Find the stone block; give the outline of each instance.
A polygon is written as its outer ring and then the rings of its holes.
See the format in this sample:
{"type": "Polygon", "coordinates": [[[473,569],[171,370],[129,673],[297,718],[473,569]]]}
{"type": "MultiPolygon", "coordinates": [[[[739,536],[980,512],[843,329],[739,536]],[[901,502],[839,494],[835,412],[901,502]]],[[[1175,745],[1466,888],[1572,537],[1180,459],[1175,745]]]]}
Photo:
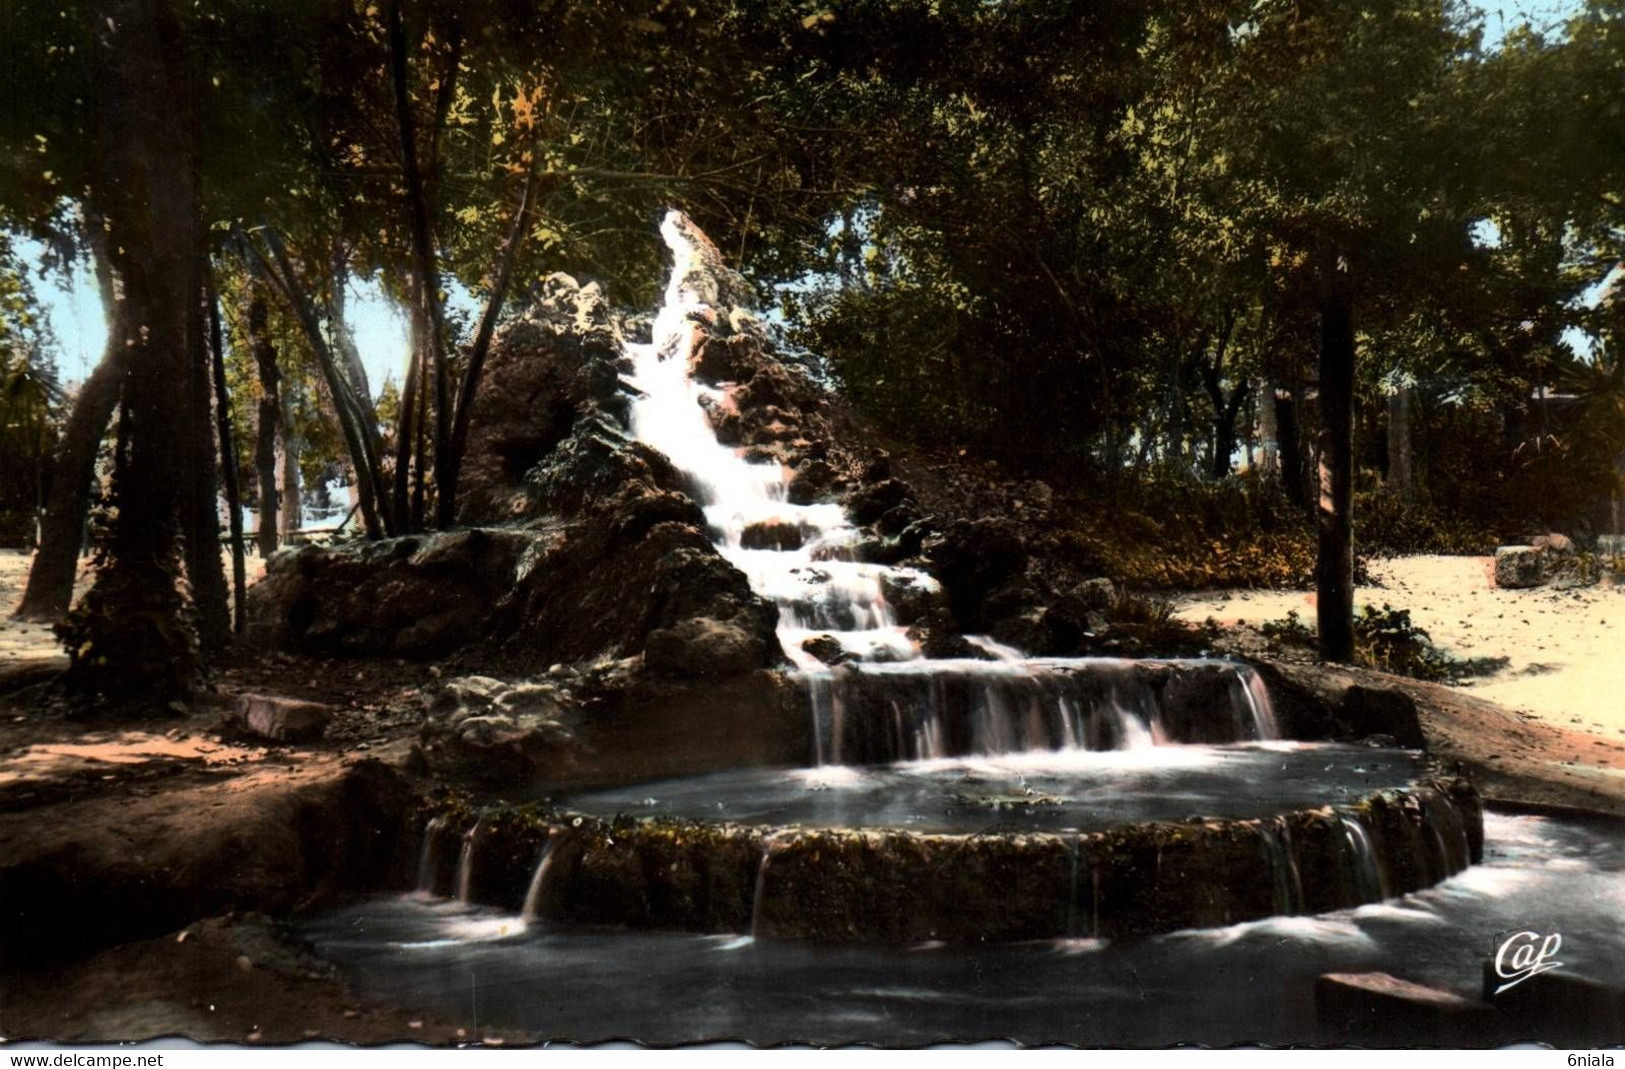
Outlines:
{"type": "Polygon", "coordinates": [[[1546,555],[1543,549],[1530,546],[1502,546],[1497,549],[1494,558],[1494,574],[1496,586],[1507,589],[1523,589],[1541,586],[1546,580],[1546,555]]]}

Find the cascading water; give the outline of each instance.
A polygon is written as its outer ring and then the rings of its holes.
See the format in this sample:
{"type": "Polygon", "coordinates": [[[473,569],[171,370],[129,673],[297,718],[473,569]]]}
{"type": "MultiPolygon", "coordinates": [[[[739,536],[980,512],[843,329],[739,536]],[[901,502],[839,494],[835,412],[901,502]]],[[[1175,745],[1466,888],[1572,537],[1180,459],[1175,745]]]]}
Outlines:
{"type": "Polygon", "coordinates": [[[1088,659],[1031,660],[1014,648],[977,635],[968,639],[992,660],[925,661],[887,603],[884,591],[893,582],[936,591],[935,580],[918,571],[846,559],[860,534],[838,504],[794,504],[789,501],[789,472],[782,465],[752,462],[718,441],[706,411],[730,404],[726,391],[697,381],[690,371],[699,323],[718,316],[717,274],[711,251],[680,213],[670,212],[660,227],[674,264],[649,342],[627,346],[638,396],[631,405],[631,429],[638,439],[665,454],[687,477],[704,510],[720,553],[746,575],[753,590],[777,603],[778,635],[786,653],[800,670],[813,721],[816,763],[874,763],[1041,749],[1123,749],[1166,742],[1227,742],[1278,738],[1268,695],[1250,669],[1215,661],[1212,670],[1227,677],[1200,711],[1201,724],[1174,724],[1159,691],[1142,679],[1130,662],[1088,659]],[[802,647],[813,636],[829,636],[854,660],[832,669],[802,647]]]}
{"type": "Polygon", "coordinates": [[[919,654],[885,601],[882,577],[907,578],[931,590],[935,582],[922,573],[842,559],[859,534],[836,503],[800,505],[789,502],[789,473],[780,465],[750,462],[718,441],[706,414],[706,405],[727,405],[726,392],[697,382],[690,373],[697,319],[709,313],[714,295],[700,245],[688,234],[683,217],[673,211],[660,228],[674,259],[673,270],[648,343],[626,346],[635,368],[632,383],[641,393],[631,406],[631,429],[637,438],[665,454],[688,478],[701,503],[720,552],[748,577],[752,589],[778,604],[780,643],[798,666],[809,670],[823,665],[801,647],[805,638],[829,633],[851,654],[870,661],[917,658],[919,654]]]}
{"type": "Polygon", "coordinates": [[[631,816],[626,826],[551,812],[521,879],[493,876],[515,853],[510,845],[476,868],[476,856],[503,826],[430,821],[419,865],[419,889],[453,891],[464,903],[497,895],[527,921],[614,923],[628,919],[606,903],[633,902],[640,923],[745,933],[900,939],[904,934],[1039,937],[1099,938],[1165,924],[1211,925],[1234,917],[1313,912],[1378,900],[1452,875],[1473,862],[1478,803],[1427,784],[1421,755],[1333,744],[1283,743],[1264,682],[1249,667],[1218,659],[1033,658],[983,635],[966,639],[989,659],[925,659],[889,607],[884,593],[894,582],[938,589],[924,572],[851,560],[861,533],[839,505],[791,503],[789,473],[779,465],[752,462],[718,441],[706,411],[730,404],[726,391],[698,381],[690,372],[699,324],[720,315],[715,251],[674,212],[661,225],[675,264],[649,343],[627,345],[632,367],[631,431],[681,470],[702,506],[718,550],[779,608],[779,641],[795,663],[811,716],[811,769],[739,769],[578,797],[579,813],[631,816]],[[975,922],[971,900],[1018,869],[1039,912],[1011,913],[995,898],[975,922]],[[851,659],[832,668],[802,647],[807,638],[828,635],[851,659]],[[960,841],[961,861],[947,866],[915,837],[960,841]],[[1203,865],[1229,878],[1209,893],[1190,892],[1203,865]],[[1411,801],[1404,806],[1369,793],[1386,788],[1411,801]],[[1156,826],[1180,820],[1184,830],[1169,839],[1156,826]]]}

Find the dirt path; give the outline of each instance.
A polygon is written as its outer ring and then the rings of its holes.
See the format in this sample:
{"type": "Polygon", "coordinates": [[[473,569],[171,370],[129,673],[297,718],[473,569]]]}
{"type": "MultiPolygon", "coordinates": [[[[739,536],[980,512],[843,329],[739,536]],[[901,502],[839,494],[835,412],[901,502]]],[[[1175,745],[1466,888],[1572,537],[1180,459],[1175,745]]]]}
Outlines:
{"type": "MultiPolygon", "coordinates": [[[[1579,727],[1612,735],[1625,735],[1625,587],[1594,587],[1566,592],[1552,589],[1506,590],[1493,586],[1490,558],[1421,556],[1373,562],[1370,569],[1380,586],[1360,587],[1355,606],[1387,604],[1411,611],[1413,622],[1428,631],[1435,643],[1463,657],[1507,657],[1507,668],[1463,685],[1475,696],[1528,713],[1561,728],[1579,727]]],[[[1178,616],[1196,622],[1212,617],[1224,624],[1257,624],[1284,618],[1291,609],[1312,627],[1315,609],[1313,594],[1299,591],[1219,591],[1181,597],[1178,616]]]]}

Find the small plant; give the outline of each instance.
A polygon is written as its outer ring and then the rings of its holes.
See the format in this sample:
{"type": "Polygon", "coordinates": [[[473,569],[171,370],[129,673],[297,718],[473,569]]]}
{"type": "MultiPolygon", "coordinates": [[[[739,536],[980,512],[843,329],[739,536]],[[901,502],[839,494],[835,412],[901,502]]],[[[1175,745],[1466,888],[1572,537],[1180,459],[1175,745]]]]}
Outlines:
{"type": "MultiPolygon", "coordinates": [[[[1386,603],[1379,609],[1368,604],[1355,615],[1356,656],[1359,664],[1391,673],[1431,681],[1454,681],[1491,673],[1506,666],[1508,658],[1457,658],[1434,644],[1427,630],[1415,624],[1408,609],[1396,609],[1386,603]]],[[[1284,619],[1265,622],[1260,629],[1267,638],[1279,644],[1306,647],[1314,647],[1317,631],[1303,621],[1294,609],[1284,619]]]]}
{"type": "Polygon", "coordinates": [[[1267,621],[1261,625],[1261,632],[1268,638],[1277,643],[1289,645],[1308,646],[1313,644],[1316,634],[1315,630],[1304,624],[1296,610],[1290,610],[1284,619],[1267,621]]]}

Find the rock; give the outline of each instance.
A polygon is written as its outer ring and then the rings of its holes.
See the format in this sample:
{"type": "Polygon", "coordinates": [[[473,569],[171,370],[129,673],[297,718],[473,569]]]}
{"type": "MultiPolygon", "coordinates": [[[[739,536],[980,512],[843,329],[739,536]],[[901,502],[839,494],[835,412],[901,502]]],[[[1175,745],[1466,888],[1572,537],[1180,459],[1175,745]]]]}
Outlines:
{"type": "Polygon", "coordinates": [[[883,597],[892,610],[899,624],[909,626],[923,621],[938,609],[945,606],[946,602],[939,588],[905,573],[886,572],[881,574],[880,583],[883,597]]]}
{"type": "Polygon", "coordinates": [[[308,546],[276,553],[269,559],[265,578],[248,590],[249,639],[259,644],[326,655],[423,657],[448,652],[485,636],[488,619],[502,598],[513,589],[521,560],[555,537],[551,533],[478,528],[331,547],[308,546]]]}
{"type": "Polygon", "coordinates": [[[1546,550],[1551,553],[1567,555],[1574,553],[1575,545],[1570,538],[1562,534],[1554,532],[1549,532],[1530,539],[1530,544],[1533,548],[1546,550]]]}
{"type": "Polygon", "coordinates": [[[823,460],[809,459],[800,464],[792,475],[788,490],[788,500],[793,504],[806,505],[827,499],[833,492],[836,474],[830,464],[823,460]]]}
{"type": "Polygon", "coordinates": [[[430,718],[421,731],[417,754],[426,769],[490,782],[532,778],[564,759],[575,745],[574,733],[564,721],[571,702],[570,695],[554,683],[511,682],[484,676],[466,676],[446,681],[429,703],[430,718]]]}
{"type": "Polygon", "coordinates": [[[897,479],[885,479],[879,482],[863,484],[847,496],[846,509],[853,523],[862,526],[873,524],[884,515],[904,502],[910,495],[909,486],[897,479]]]}
{"type": "Polygon", "coordinates": [[[735,675],[762,666],[766,658],[761,639],[735,624],[707,618],[692,618],[672,626],[650,632],[645,647],[645,664],[650,670],[671,675],[698,677],[735,675]]]}
{"type": "Polygon", "coordinates": [[[1407,981],[1383,972],[1321,974],[1314,985],[1317,1021],[1333,1042],[1373,1042],[1433,1045],[1453,1045],[1482,1042],[1495,1016],[1488,1005],[1452,993],[1407,981]]]}
{"type": "Polygon", "coordinates": [[[1076,598],[1085,610],[1101,610],[1110,608],[1117,602],[1117,593],[1115,585],[1111,579],[1102,577],[1084,580],[1073,587],[1070,593],[1071,597],[1076,598]]]}
{"type": "Polygon", "coordinates": [[[808,638],[801,643],[801,648],[826,665],[833,666],[856,659],[831,635],[825,634],[808,638]]]}
{"type": "Polygon", "coordinates": [[[1496,549],[1494,560],[1494,576],[1497,587],[1509,589],[1523,589],[1541,586],[1545,581],[1545,549],[1530,546],[1503,546],[1496,549]]]}
{"type": "Polygon", "coordinates": [[[238,697],[235,712],[235,720],[246,731],[268,740],[280,743],[300,743],[314,741],[322,737],[333,717],[331,710],[324,705],[272,695],[244,694],[238,697]]]}
{"type": "Polygon", "coordinates": [[[947,588],[956,623],[963,633],[987,632],[991,619],[986,602],[992,593],[1023,573],[1028,561],[1028,551],[1015,524],[1004,518],[989,517],[970,521],[956,520],[923,541],[922,552],[929,562],[934,576],[947,588]]]}
{"type": "Polygon", "coordinates": [[[745,549],[767,549],[781,551],[795,550],[802,546],[809,531],[800,525],[775,520],[748,525],[741,534],[741,547],[745,549]]]}

